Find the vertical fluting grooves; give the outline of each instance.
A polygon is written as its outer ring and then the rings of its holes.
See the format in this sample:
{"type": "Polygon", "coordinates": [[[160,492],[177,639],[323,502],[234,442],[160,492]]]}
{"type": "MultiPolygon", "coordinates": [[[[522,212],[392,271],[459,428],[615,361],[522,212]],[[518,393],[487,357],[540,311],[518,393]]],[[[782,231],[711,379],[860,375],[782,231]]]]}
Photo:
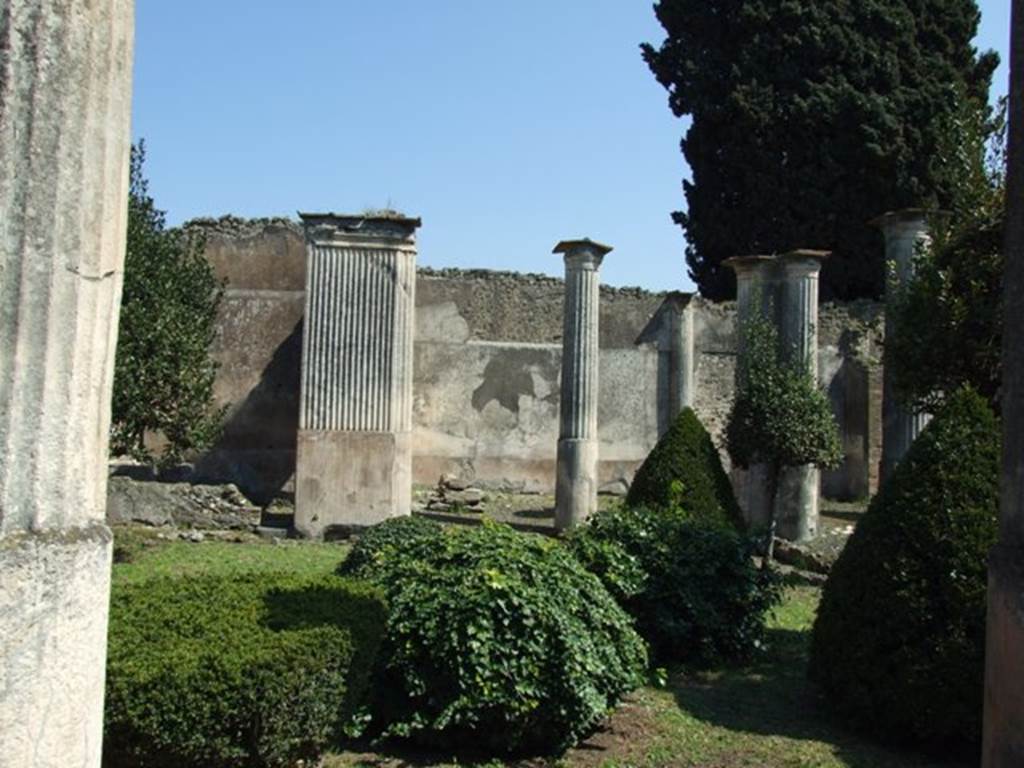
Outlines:
{"type": "Polygon", "coordinates": [[[7,0],[0,11],[0,247],[0,532],[79,525],[103,519],[113,365],[125,237],[133,28],[131,0],[69,3],[73,8],[57,11],[47,3],[7,0]]]}
{"type": "Polygon", "coordinates": [[[599,297],[599,274],[593,269],[572,269],[567,272],[563,330],[563,348],[560,438],[585,439],[597,437],[597,396],[598,350],[597,317],[599,297]]]}
{"type": "Polygon", "coordinates": [[[342,245],[310,245],[306,304],[308,337],[304,339],[300,425],[302,429],[386,432],[411,429],[411,389],[412,291],[408,288],[414,273],[414,253],[396,248],[349,247],[342,245]]]}

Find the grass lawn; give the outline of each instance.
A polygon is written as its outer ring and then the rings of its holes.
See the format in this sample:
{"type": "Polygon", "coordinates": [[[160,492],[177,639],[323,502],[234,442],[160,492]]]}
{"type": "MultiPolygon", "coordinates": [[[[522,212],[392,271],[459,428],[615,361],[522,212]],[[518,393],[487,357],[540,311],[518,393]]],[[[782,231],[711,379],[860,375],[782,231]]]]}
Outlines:
{"type": "MultiPolygon", "coordinates": [[[[586,742],[557,760],[537,759],[507,762],[445,757],[400,749],[362,747],[327,755],[322,768],[402,768],[406,766],[457,766],[537,768],[677,768],[970,768],[978,761],[956,762],[888,749],[850,730],[834,719],[805,678],[810,629],[820,592],[816,587],[794,586],[787,589],[784,601],[770,621],[769,648],[761,662],[743,669],[696,673],[683,669],[672,671],[664,688],[647,687],[637,692],[586,742]]],[[[114,531],[119,561],[114,566],[114,581],[135,582],[166,575],[187,577],[204,573],[243,573],[261,570],[284,570],[311,573],[330,573],[349,551],[347,545],[253,541],[244,543],[167,541],[148,530],[125,529],[114,531]]]]}

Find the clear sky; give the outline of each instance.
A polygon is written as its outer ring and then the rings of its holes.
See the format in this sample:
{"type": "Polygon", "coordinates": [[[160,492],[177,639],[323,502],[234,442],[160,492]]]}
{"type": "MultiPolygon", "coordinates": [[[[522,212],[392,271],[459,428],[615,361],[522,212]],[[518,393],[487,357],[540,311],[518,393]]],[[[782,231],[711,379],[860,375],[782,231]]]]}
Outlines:
{"type": "MultiPolygon", "coordinates": [[[[663,35],[649,3],[626,0],[431,0],[290,0],[138,0],[132,135],[146,139],[149,189],[173,225],[196,216],[294,216],[297,210],[359,211],[387,206],[424,219],[419,238],[420,264],[561,273],[561,258],[550,253],[557,240],[585,236],[615,246],[601,270],[604,283],[662,289],[692,290],[683,262],[683,232],[669,220],[670,212],[684,205],[680,182],[687,170],[678,145],[686,124],[670,115],[665,94],[640,58],[639,42],[660,43],[663,35]]],[[[977,45],[999,50],[1005,62],[996,75],[994,93],[1005,93],[1010,0],[981,0],[983,20],[977,45]]]]}

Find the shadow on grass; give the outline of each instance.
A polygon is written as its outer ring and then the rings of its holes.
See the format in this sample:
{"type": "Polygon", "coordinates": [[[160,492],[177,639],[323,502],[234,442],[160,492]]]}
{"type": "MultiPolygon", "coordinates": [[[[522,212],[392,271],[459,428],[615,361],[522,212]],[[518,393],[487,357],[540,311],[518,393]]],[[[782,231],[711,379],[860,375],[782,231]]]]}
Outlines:
{"type": "Polygon", "coordinates": [[[947,760],[872,741],[870,737],[847,726],[829,711],[828,703],[807,678],[807,663],[810,632],[776,628],[768,630],[769,651],[766,660],[749,667],[715,672],[681,672],[671,680],[671,689],[678,706],[700,721],[732,731],[761,736],[775,736],[804,741],[816,741],[831,745],[836,755],[850,768],[964,768],[977,764],[967,760],[947,760]]]}
{"type": "Polygon", "coordinates": [[[538,519],[554,519],[554,509],[550,508],[541,508],[539,509],[528,509],[518,510],[513,513],[513,516],[517,518],[538,519]]]}

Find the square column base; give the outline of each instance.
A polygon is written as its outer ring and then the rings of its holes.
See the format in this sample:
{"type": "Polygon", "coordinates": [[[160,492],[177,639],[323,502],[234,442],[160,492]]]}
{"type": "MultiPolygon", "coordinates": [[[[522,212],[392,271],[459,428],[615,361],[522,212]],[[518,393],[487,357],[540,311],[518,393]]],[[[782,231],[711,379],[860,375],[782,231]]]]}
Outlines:
{"type": "Polygon", "coordinates": [[[107,526],[97,523],[86,527],[14,534],[0,538],[0,716],[0,764],[38,768],[99,768],[101,755],[105,670],[112,548],[112,534],[107,526]]]}
{"type": "Polygon", "coordinates": [[[988,596],[982,768],[1016,768],[1024,765],[1024,549],[1000,544],[991,550],[989,562],[988,596]]]}
{"type": "Polygon", "coordinates": [[[299,430],[297,445],[295,528],[304,537],[319,538],[334,532],[345,532],[370,526],[390,518],[411,514],[411,433],[299,430]]]}
{"type": "Polygon", "coordinates": [[[599,444],[595,439],[560,439],[557,446],[556,497],[555,525],[558,530],[565,530],[580,524],[597,510],[597,494],[598,484],[597,469],[599,444]]]}

